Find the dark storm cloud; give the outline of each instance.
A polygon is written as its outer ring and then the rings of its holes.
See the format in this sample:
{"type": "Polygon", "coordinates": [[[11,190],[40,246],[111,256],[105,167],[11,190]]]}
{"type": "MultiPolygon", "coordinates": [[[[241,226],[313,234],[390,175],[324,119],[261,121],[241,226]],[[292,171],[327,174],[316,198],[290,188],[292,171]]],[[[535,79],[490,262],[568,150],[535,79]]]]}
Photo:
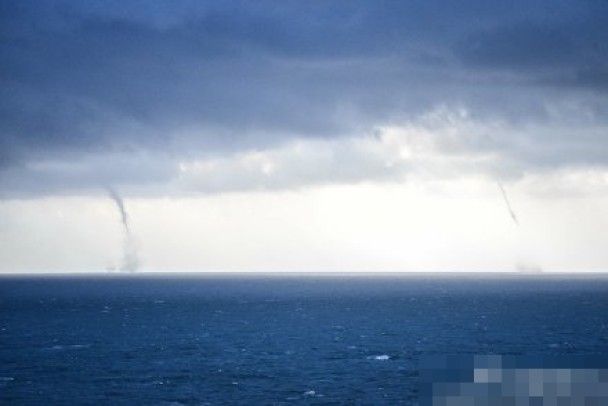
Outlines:
{"type": "Polygon", "coordinates": [[[579,3],[585,6],[571,11],[571,16],[548,11],[545,19],[524,19],[508,25],[501,25],[473,32],[461,40],[457,50],[465,64],[471,67],[488,69],[523,75],[526,79],[535,80],[556,86],[565,85],[586,87],[600,91],[606,91],[608,83],[608,46],[605,39],[608,38],[608,3],[603,1],[590,1],[579,3]]]}
{"type": "MultiPolygon", "coordinates": [[[[0,186],[5,189],[19,184],[19,168],[30,169],[39,162],[81,160],[89,156],[163,153],[163,168],[185,156],[220,154],[253,147],[261,148],[296,137],[332,137],[356,135],[378,125],[415,117],[439,105],[459,104],[483,119],[499,117],[508,121],[547,121],[546,103],[558,99],[571,100],[596,122],[605,122],[608,57],[606,3],[602,1],[496,2],[470,0],[458,2],[428,1],[288,1],[156,2],[4,1],[0,3],[0,186]]],[[[172,171],[163,169],[146,173],[117,168],[115,182],[163,181],[172,171]]],[[[89,181],[87,176],[59,174],[40,188],[80,188],[89,181]]],[[[503,139],[470,148],[493,148],[518,149],[503,139]]],[[[557,135],[547,142],[559,144],[565,140],[557,135]]]]}

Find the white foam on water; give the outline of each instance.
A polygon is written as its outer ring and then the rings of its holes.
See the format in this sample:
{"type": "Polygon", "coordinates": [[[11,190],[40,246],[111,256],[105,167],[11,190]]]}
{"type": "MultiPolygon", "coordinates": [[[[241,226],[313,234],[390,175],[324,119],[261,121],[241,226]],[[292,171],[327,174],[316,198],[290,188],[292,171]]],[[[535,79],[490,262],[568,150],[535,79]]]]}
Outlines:
{"type": "Polygon", "coordinates": [[[390,358],[390,356],[385,354],[381,355],[377,355],[369,357],[367,358],[370,359],[383,361],[391,359],[390,358]]]}
{"type": "Polygon", "coordinates": [[[74,349],[79,349],[90,348],[91,346],[91,344],[73,344],[75,345],[70,345],[69,348],[74,349]]]}
{"type": "Polygon", "coordinates": [[[57,351],[64,350],[68,350],[73,349],[73,350],[90,348],[92,344],[79,344],[65,345],[61,345],[57,344],[59,345],[54,345],[51,347],[44,348],[47,350],[53,350],[57,351]]]}

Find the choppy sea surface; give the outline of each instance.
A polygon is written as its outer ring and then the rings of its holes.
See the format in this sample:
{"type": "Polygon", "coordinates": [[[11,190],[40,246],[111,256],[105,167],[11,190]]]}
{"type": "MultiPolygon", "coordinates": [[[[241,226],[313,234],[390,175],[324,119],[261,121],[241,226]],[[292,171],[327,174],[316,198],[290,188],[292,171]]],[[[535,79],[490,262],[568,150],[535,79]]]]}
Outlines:
{"type": "Polygon", "coordinates": [[[608,352],[608,276],[559,275],[417,274],[395,275],[305,275],[138,274],[106,276],[0,276],[0,404],[191,405],[252,404],[416,404],[420,356],[435,354],[604,354],[608,352]]]}

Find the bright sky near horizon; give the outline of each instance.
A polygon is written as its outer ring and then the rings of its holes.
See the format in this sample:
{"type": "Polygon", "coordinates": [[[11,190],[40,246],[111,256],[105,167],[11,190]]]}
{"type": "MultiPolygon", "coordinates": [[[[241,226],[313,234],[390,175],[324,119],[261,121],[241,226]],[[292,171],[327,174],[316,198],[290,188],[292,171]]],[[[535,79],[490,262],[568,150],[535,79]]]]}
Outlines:
{"type": "Polygon", "coordinates": [[[598,0],[532,2],[467,0],[451,4],[437,0],[413,1],[123,1],[83,2],[74,0],[42,1],[0,1],[0,272],[68,272],[116,269],[153,271],[608,271],[608,76],[608,3],[598,0]]]}

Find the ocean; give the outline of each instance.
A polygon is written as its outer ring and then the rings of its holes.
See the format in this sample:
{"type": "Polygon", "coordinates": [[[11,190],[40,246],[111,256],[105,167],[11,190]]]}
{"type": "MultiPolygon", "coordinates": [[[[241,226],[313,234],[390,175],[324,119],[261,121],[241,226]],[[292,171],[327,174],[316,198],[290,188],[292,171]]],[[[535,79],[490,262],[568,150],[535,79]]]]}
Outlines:
{"type": "Polygon", "coordinates": [[[105,405],[286,405],[291,404],[416,405],[419,394],[419,362],[424,356],[448,354],[557,355],[608,354],[608,277],[599,275],[443,274],[171,274],[0,276],[0,403],[14,405],[105,405]]]}

